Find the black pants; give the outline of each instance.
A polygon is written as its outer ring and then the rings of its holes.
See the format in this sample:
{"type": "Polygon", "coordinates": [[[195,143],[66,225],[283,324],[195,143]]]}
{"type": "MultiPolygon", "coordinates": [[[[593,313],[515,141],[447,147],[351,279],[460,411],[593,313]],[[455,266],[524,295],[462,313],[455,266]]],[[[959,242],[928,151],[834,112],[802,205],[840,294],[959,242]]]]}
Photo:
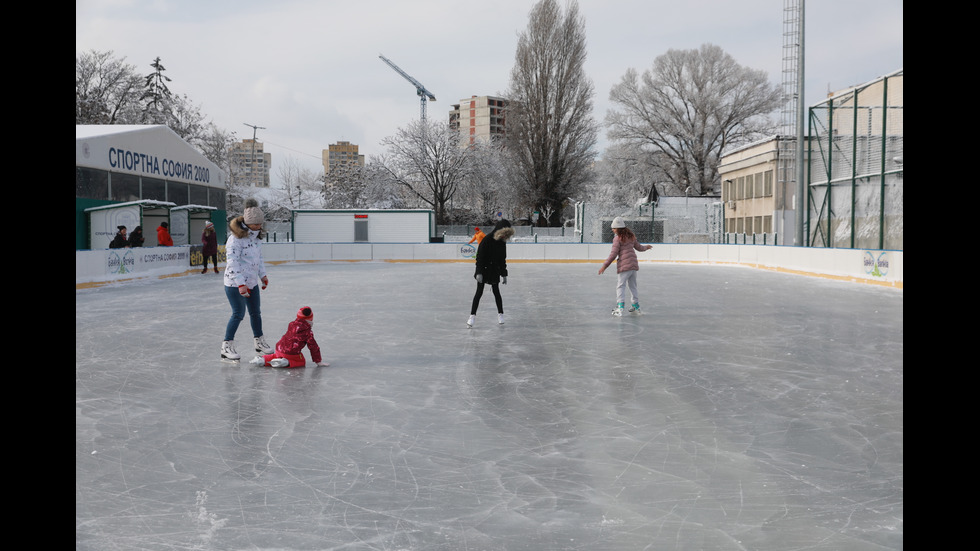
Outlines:
{"type": "MultiPolygon", "coordinates": [[[[472,302],[471,315],[476,315],[477,311],[484,289],[485,283],[478,283],[476,292],[472,302]]],[[[491,287],[494,295],[498,313],[503,314],[502,297],[499,288],[499,284],[492,284],[491,287]]]]}
{"type": "Polygon", "coordinates": [[[203,260],[203,267],[206,271],[209,259],[213,262],[214,268],[217,268],[217,253],[212,255],[204,255],[203,260]]]}

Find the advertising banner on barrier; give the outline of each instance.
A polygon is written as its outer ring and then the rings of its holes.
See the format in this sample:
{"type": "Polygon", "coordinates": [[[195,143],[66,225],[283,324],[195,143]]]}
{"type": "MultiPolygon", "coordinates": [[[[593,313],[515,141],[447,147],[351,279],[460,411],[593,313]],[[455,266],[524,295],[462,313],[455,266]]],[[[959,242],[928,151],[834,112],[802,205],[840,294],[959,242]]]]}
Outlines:
{"type": "Polygon", "coordinates": [[[111,249],[105,251],[105,274],[113,279],[148,275],[154,272],[165,272],[172,271],[177,268],[186,268],[190,266],[191,251],[189,247],[155,247],[151,248],[111,249]]]}

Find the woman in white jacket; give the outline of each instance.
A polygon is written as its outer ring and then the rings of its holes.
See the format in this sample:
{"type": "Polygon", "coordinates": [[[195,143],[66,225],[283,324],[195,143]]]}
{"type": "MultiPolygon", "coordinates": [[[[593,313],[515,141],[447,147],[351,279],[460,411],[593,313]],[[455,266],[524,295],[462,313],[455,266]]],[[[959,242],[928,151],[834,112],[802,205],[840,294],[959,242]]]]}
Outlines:
{"type": "Polygon", "coordinates": [[[240,357],[234,346],[235,335],[247,309],[250,319],[255,351],[261,354],[270,354],[274,351],[265,340],[263,335],[260,302],[260,288],[265,289],[268,283],[261,251],[262,226],[264,222],[264,215],[254,199],[248,199],[245,204],[244,214],[233,219],[229,225],[229,234],[226,244],[226,267],[224,273],[225,294],[231,306],[232,312],[227,324],[223,343],[221,349],[222,360],[239,361],[240,357]]]}

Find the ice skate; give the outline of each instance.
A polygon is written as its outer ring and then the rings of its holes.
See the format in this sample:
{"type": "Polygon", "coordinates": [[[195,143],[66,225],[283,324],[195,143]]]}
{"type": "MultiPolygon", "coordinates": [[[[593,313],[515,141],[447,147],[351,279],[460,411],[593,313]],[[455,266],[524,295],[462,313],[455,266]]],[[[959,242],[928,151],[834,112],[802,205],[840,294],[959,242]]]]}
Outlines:
{"type": "Polygon", "coordinates": [[[475,315],[470,315],[466,323],[466,324],[468,328],[472,328],[475,323],[475,315]]]}
{"type": "Polygon", "coordinates": [[[255,356],[251,361],[250,359],[249,364],[257,366],[264,366],[265,362],[263,357],[261,356],[255,356]]]}
{"type": "Polygon", "coordinates": [[[618,303],[617,307],[612,311],[612,315],[618,317],[622,317],[624,310],[624,303],[618,303]]]}
{"type": "Polygon", "coordinates": [[[504,316],[504,314],[503,313],[499,313],[498,316],[498,324],[502,325],[503,324],[505,323],[504,316]]]}
{"type": "Polygon", "coordinates": [[[230,363],[240,363],[240,359],[241,357],[235,350],[233,341],[223,341],[220,354],[221,360],[230,363]]]}
{"type": "Polygon", "coordinates": [[[288,360],[284,358],[275,358],[269,361],[271,367],[281,368],[290,366],[288,360]]]}
{"type": "Polygon", "coordinates": [[[272,354],[275,350],[269,346],[264,339],[264,336],[254,337],[254,342],[255,352],[262,354],[272,354]]]}
{"type": "Polygon", "coordinates": [[[629,311],[631,313],[634,315],[642,315],[642,312],[638,303],[635,303],[630,306],[629,311]]]}

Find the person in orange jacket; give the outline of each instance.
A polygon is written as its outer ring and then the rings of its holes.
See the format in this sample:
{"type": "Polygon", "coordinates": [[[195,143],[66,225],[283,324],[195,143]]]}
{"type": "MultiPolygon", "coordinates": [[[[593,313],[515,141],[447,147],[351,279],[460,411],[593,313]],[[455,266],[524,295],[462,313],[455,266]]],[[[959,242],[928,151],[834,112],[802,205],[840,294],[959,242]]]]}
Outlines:
{"type": "Polygon", "coordinates": [[[173,241],[170,235],[169,230],[169,223],[165,221],[160,224],[161,225],[157,228],[158,246],[173,246],[173,241]]]}
{"type": "Polygon", "coordinates": [[[479,227],[475,227],[475,232],[473,237],[468,243],[472,244],[475,240],[479,246],[479,244],[485,236],[485,234],[481,231],[479,227]]]}

